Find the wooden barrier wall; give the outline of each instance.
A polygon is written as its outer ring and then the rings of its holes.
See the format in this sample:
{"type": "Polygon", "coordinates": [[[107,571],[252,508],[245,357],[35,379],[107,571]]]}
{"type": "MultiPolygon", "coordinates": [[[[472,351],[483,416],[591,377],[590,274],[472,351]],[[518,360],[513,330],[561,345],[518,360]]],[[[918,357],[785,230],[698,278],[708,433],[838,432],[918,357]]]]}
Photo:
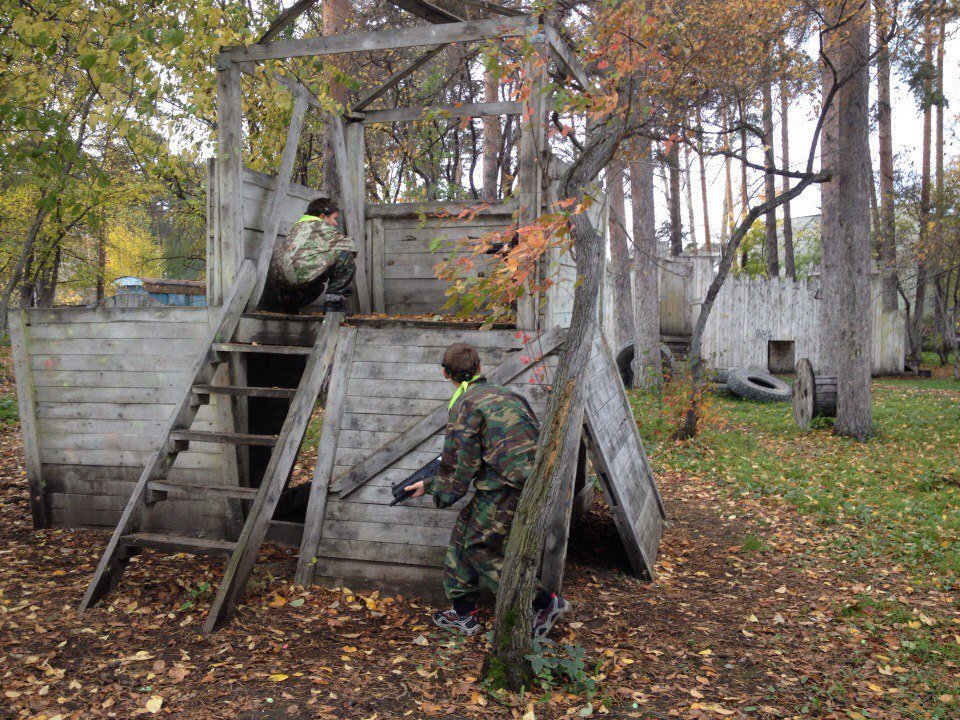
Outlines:
{"type": "MultiPolygon", "coordinates": [[[[439,364],[445,347],[460,340],[477,345],[483,365],[492,369],[514,353],[535,353],[534,346],[525,350],[515,331],[489,331],[438,329],[376,329],[362,328],[347,329],[341,343],[349,344],[345,354],[338,356],[331,379],[331,388],[347,384],[340,408],[324,421],[319,452],[335,449],[332,477],[335,481],[386,443],[449,400],[454,386],[442,377],[439,364]]],[[[332,492],[327,499],[316,563],[316,576],[327,582],[414,584],[422,591],[438,589],[443,557],[457,513],[466,499],[447,509],[436,509],[430,497],[391,507],[390,485],[435,458],[442,447],[443,429],[344,499],[332,492]]],[[[532,368],[519,376],[509,385],[528,398],[535,412],[542,417],[546,407],[548,377],[535,378],[532,368]]],[[[555,357],[548,358],[548,374],[552,375],[555,357]]]]}
{"type": "MultiPolygon", "coordinates": [[[[114,527],[150,454],[157,449],[161,431],[185,388],[194,358],[198,357],[208,330],[208,308],[82,308],[14,310],[9,317],[34,515],[40,524],[114,527]]],[[[156,529],[202,529],[217,537],[225,533],[228,516],[223,500],[207,500],[184,502],[172,499],[160,504],[152,516],[156,529]]],[[[196,442],[188,452],[181,453],[171,472],[171,478],[209,481],[212,485],[221,482],[220,447],[196,442]]],[[[195,428],[218,429],[216,402],[201,409],[195,428]]]]}

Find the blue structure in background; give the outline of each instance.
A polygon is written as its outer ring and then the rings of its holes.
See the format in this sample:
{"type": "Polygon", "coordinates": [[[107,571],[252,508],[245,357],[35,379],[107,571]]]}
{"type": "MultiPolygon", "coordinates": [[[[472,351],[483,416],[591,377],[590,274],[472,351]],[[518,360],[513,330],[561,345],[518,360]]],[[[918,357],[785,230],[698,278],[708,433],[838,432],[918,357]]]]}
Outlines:
{"type": "Polygon", "coordinates": [[[205,293],[206,287],[204,282],[176,279],[150,278],[142,278],[131,276],[124,276],[114,280],[113,284],[118,287],[117,295],[146,295],[165,305],[178,306],[207,306],[205,293]]]}

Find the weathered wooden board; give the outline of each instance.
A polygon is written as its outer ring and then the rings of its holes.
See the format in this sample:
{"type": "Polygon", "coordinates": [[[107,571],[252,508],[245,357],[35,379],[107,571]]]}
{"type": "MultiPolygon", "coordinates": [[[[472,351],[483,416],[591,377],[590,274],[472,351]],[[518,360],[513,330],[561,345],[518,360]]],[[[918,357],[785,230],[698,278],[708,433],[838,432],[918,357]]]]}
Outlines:
{"type": "MultiPolygon", "coordinates": [[[[21,400],[32,409],[33,428],[25,428],[43,476],[50,479],[45,491],[50,523],[57,525],[77,524],[107,526],[115,524],[143,467],[156,449],[156,440],[183,391],[191,365],[209,332],[209,309],[164,307],[160,308],[76,308],[25,310],[21,317],[30,338],[17,371],[18,380],[29,371],[34,398],[21,400]]],[[[200,527],[224,531],[225,501],[207,498],[193,503],[178,503],[156,514],[151,529],[166,530],[200,527]]],[[[221,447],[198,443],[178,457],[171,476],[215,485],[220,478],[221,447]]],[[[211,405],[199,408],[196,428],[216,430],[216,397],[211,405]]]]}
{"type": "MultiPolygon", "coordinates": [[[[440,366],[443,348],[455,341],[470,341],[479,348],[487,372],[520,354],[538,356],[535,347],[524,347],[514,331],[483,331],[448,329],[393,328],[387,330],[361,327],[356,330],[355,345],[349,358],[340,358],[332,376],[344,385],[339,424],[323,446],[335,446],[331,470],[320,474],[336,481],[369,458],[376,451],[440,407],[444,409],[455,387],[442,377],[440,366]]],[[[401,587],[406,580],[431,585],[437,580],[456,514],[467,499],[448,509],[437,510],[429,498],[391,507],[390,485],[437,456],[444,436],[441,429],[346,497],[314,489],[314,497],[324,501],[323,521],[312,541],[309,557],[301,557],[300,581],[306,581],[312,571],[321,582],[354,584],[371,582],[401,587]]],[[[546,388],[556,363],[555,355],[545,359],[546,376],[536,378],[534,369],[526,369],[510,386],[533,400],[534,412],[544,412],[547,395],[546,388]]]]}
{"type": "Polygon", "coordinates": [[[641,577],[652,579],[665,515],[656,482],[630,408],[629,402],[616,365],[604,338],[600,335],[595,339],[586,375],[584,416],[587,434],[598,474],[633,569],[641,577]]]}

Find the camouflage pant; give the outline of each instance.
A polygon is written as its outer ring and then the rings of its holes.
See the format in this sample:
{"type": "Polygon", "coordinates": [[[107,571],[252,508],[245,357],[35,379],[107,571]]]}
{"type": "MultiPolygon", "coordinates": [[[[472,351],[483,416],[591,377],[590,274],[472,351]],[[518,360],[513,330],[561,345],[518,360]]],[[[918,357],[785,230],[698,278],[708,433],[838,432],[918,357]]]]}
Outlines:
{"type": "Polygon", "coordinates": [[[276,277],[268,276],[261,306],[265,308],[275,308],[287,312],[295,311],[312,303],[323,293],[325,284],[327,294],[350,297],[356,272],[356,267],[353,253],[346,251],[340,251],[332,265],[307,285],[299,286],[292,286],[276,277]]]}
{"type": "Polygon", "coordinates": [[[495,595],[498,588],[506,543],[520,496],[519,489],[507,487],[499,490],[477,491],[472,499],[459,513],[446,556],[443,585],[447,597],[452,600],[478,594],[482,586],[495,595]]]}

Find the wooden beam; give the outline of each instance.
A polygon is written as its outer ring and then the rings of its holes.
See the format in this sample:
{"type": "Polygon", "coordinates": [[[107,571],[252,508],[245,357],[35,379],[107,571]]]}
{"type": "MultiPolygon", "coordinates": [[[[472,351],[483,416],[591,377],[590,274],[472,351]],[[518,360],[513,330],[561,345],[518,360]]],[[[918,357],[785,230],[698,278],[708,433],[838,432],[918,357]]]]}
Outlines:
{"type": "Polygon", "coordinates": [[[523,103],[515,101],[469,103],[457,106],[433,106],[402,108],[367,111],[364,115],[363,124],[374,124],[413,121],[428,121],[439,119],[471,117],[469,118],[521,114],[523,110],[523,103]]]}
{"type": "MultiPolygon", "coordinates": [[[[543,196],[542,189],[542,179],[545,168],[541,161],[546,152],[546,131],[547,104],[544,92],[549,62],[545,56],[546,46],[545,35],[538,33],[533,44],[535,50],[524,61],[523,76],[527,85],[523,107],[517,167],[517,186],[519,201],[518,222],[521,227],[535,223],[540,216],[543,196]]],[[[517,326],[523,330],[534,331],[538,330],[538,299],[531,291],[519,298],[517,302],[517,326]]]]}
{"type": "Polygon", "coordinates": [[[279,169],[274,186],[272,200],[263,237],[257,259],[257,280],[249,300],[248,309],[253,309],[257,307],[263,294],[275,245],[279,230],[287,194],[291,181],[307,105],[307,93],[305,88],[299,87],[294,95],[294,106],[279,169]]]}
{"type": "Polygon", "coordinates": [[[564,69],[574,78],[584,91],[590,91],[595,86],[573,49],[554,27],[545,24],[543,28],[553,56],[564,69]]]}
{"type": "MultiPolygon", "coordinates": [[[[412,451],[443,428],[449,413],[445,402],[429,415],[414,424],[398,437],[382,446],[369,457],[340,478],[332,491],[340,493],[341,498],[346,497],[392,464],[412,451]]],[[[487,375],[492,383],[504,385],[535,365],[528,358],[526,363],[516,354],[487,375]]],[[[546,332],[538,339],[531,342],[531,347],[537,348],[544,358],[562,345],[568,329],[556,327],[546,332]]]]}
{"type": "Polygon", "coordinates": [[[307,508],[295,579],[296,584],[309,587],[313,583],[316,557],[321,539],[329,488],[333,470],[343,405],[346,395],[350,365],[358,331],[354,328],[344,328],[332,370],[327,401],[325,408],[325,417],[318,446],[317,457],[307,508]]]}
{"type": "Polygon", "coordinates": [[[298,18],[316,4],[317,0],[299,0],[289,8],[281,12],[264,33],[257,41],[258,45],[268,42],[290,25],[298,18]]]}
{"type": "Polygon", "coordinates": [[[396,72],[378,87],[363,97],[357,102],[351,105],[351,110],[357,112],[363,111],[367,107],[403,80],[425,65],[444,50],[449,44],[443,44],[432,48],[408,65],[396,72]]]}
{"type": "Polygon", "coordinates": [[[218,71],[217,80],[217,171],[218,237],[220,264],[216,274],[219,287],[218,296],[224,297],[232,285],[244,256],[242,192],[243,183],[242,142],[242,117],[240,73],[236,66],[230,66],[218,71]]]}
{"type": "Polygon", "coordinates": [[[38,424],[33,374],[30,361],[29,336],[26,313],[23,309],[13,309],[8,312],[8,326],[15,371],[18,406],[32,519],[35,528],[45,528],[49,526],[49,515],[47,507],[38,442],[38,424]]]}
{"type": "Polygon", "coordinates": [[[367,274],[367,256],[364,208],[364,181],[363,123],[347,123],[338,115],[329,113],[336,166],[340,181],[342,197],[338,199],[342,210],[346,234],[353,238],[359,251],[355,260],[357,271],[355,280],[361,313],[369,314],[371,310],[370,286],[367,274]]]}
{"type": "Polygon", "coordinates": [[[484,20],[391,29],[286,41],[279,41],[236,48],[222,52],[217,60],[220,65],[241,62],[358,52],[374,50],[378,51],[461,42],[468,42],[522,36],[537,29],[536,19],[528,15],[512,18],[497,18],[484,20]]]}
{"type": "Polygon", "coordinates": [[[431,3],[426,0],[389,0],[392,4],[416,16],[436,24],[458,22],[464,22],[466,18],[458,16],[451,12],[431,3]]]}

